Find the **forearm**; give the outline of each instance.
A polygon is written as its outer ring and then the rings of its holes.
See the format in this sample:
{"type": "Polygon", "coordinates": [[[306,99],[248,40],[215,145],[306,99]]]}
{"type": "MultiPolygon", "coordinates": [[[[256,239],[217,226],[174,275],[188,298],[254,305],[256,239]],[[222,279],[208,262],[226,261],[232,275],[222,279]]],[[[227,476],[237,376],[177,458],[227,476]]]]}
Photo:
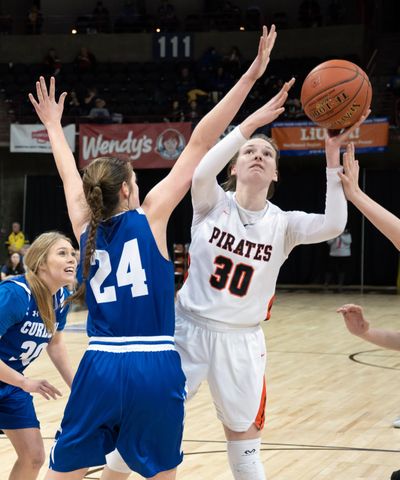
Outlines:
{"type": "Polygon", "coordinates": [[[48,345],[47,352],[52,362],[60,374],[63,379],[70,388],[73,380],[74,374],[64,342],[60,342],[53,346],[48,345]]]}
{"type": "Polygon", "coordinates": [[[199,142],[207,146],[207,150],[211,148],[233,120],[254,84],[256,80],[244,74],[226,95],[220,101],[199,123],[193,133],[191,140],[199,142]]]}
{"type": "Polygon", "coordinates": [[[350,200],[364,215],[370,222],[388,238],[399,251],[400,249],[400,219],[391,213],[372,199],[362,191],[358,190],[350,200]]]}
{"type": "Polygon", "coordinates": [[[325,152],[327,168],[336,168],[340,167],[341,163],[340,162],[340,146],[335,145],[331,145],[325,144],[325,152]]]}
{"type": "Polygon", "coordinates": [[[0,381],[1,381],[7,384],[22,388],[23,383],[25,379],[25,377],[20,373],[10,367],[0,360],[0,381]]]}
{"type": "Polygon", "coordinates": [[[327,168],[326,172],[327,176],[327,191],[326,196],[325,211],[323,215],[309,215],[303,219],[298,226],[302,239],[301,243],[309,244],[322,242],[336,237],[342,233],[346,225],[347,219],[347,203],[340,180],[337,173],[340,168],[327,168]]]}
{"type": "Polygon", "coordinates": [[[400,350],[400,332],[392,331],[383,329],[375,328],[369,328],[365,334],[359,335],[360,338],[381,347],[394,350],[400,350]]]}
{"type": "Polygon", "coordinates": [[[241,127],[237,127],[233,130],[207,152],[194,172],[193,181],[193,187],[198,187],[201,183],[208,182],[214,182],[216,177],[222,170],[247,140],[241,131],[241,127]]]}
{"type": "Polygon", "coordinates": [[[192,202],[195,215],[207,213],[217,204],[221,190],[217,182],[217,176],[235,154],[246,141],[246,139],[242,134],[240,128],[237,127],[207,152],[194,172],[191,191],[192,202]]]}
{"type": "Polygon", "coordinates": [[[77,181],[82,182],[76,166],[75,160],[65,136],[62,126],[60,122],[56,122],[45,125],[47,129],[57,169],[63,182],[70,182],[72,183],[77,181]]]}
{"type": "Polygon", "coordinates": [[[343,232],[346,226],[348,213],[347,206],[347,202],[340,179],[338,175],[338,171],[342,171],[342,167],[338,166],[339,167],[328,167],[326,171],[327,179],[327,188],[324,218],[324,230],[326,231],[327,239],[338,236],[343,232]]]}

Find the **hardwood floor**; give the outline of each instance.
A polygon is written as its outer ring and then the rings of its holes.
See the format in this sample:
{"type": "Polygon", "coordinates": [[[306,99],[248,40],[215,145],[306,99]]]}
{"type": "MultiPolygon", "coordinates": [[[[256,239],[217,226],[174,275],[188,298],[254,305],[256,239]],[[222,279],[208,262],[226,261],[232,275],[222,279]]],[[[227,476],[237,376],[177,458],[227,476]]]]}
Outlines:
{"type": "MultiPolygon", "coordinates": [[[[335,311],[342,303],[359,303],[364,306],[367,318],[375,325],[400,330],[400,297],[395,295],[369,294],[362,296],[350,293],[343,294],[295,292],[279,292],[271,320],[263,325],[268,347],[267,386],[268,393],[266,423],[262,438],[262,457],[269,480],[389,480],[392,471],[400,468],[400,429],[392,428],[391,423],[400,413],[399,373],[400,367],[400,352],[379,349],[349,334],[341,317],[335,311]]],[[[203,480],[227,480],[231,478],[226,456],[223,430],[216,417],[207,386],[203,385],[195,398],[188,404],[184,440],[185,459],[178,472],[178,479],[203,480]]],[[[30,368],[28,375],[45,378],[62,389],[65,397],[56,401],[46,401],[37,397],[35,401],[47,452],[51,447],[54,434],[60,421],[68,393],[67,389],[52,366],[44,353],[30,368]]],[[[85,349],[86,337],[84,332],[75,330],[84,324],[85,312],[75,312],[68,317],[71,329],[66,332],[66,339],[71,357],[76,366],[85,349]]],[[[16,457],[7,438],[0,436],[0,478],[5,480],[16,457]]],[[[93,467],[85,478],[99,479],[101,471],[93,467]]],[[[46,468],[43,468],[39,478],[43,478],[46,468]]],[[[131,479],[141,478],[132,473],[131,479]]]]}

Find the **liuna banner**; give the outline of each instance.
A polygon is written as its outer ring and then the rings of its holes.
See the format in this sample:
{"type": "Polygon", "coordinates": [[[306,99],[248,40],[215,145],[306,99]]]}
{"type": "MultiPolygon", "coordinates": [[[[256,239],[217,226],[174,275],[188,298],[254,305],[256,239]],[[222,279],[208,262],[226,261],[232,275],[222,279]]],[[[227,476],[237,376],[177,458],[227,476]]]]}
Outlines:
{"type": "Polygon", "coordinates": [[[83,168],[94,158],[102,156],[114,156],[131,161],[134,168],[144,169],[159,168],[171,168],[185,147],[191,135],[192,126],[190,122],[174,123],[132,124],[99,125],[95,124],[80,124],[80,139],[79,167],[83,168]]]}
{"type": "MultiPolygon", "coordinates": [[[[325,128],[320,127],[311,122],[277,122],[272,124],[271,133],[272,137],[277,143],[282,155],[300,156],[305,155],[320,154],[324,153],[324,148],[325,128]]],[[[349,140],[354,142],[357,153],[376,152],[381,152],[385,150],[388,144],[389,125],[388,118],[377,118],[367,119],[364,123],[351,134],[349,140]]]]}
{"type": "MultiPolygon", "coordinates": [[[[11,124],[10,127],[10,152],[43,153],[52,153],[52,152],[46,128],[40,124],[29,125],[11,124]]],[[[67,141],[72,151],[75,152],[75,139],[76,129],[74,123],[63,128],[67,141]]]]}

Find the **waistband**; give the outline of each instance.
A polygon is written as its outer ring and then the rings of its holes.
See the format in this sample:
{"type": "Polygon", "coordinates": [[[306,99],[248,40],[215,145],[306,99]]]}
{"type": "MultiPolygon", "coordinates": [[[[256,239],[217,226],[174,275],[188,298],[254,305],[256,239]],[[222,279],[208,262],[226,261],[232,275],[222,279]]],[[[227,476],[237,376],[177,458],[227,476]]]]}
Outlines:
{"type": "Polygon", "coordinates": [[[175,350],[174,337],[170,336],[134,336],[130,337],[89,337],[89,344],[87,350],[103,351],[116,353],[135,352],[153,352],[175,350]]]}
{"type": "Polygon", "coordinates": [[[234,333],[252,333],[257,331],[261,329],[260,324],[252,325],[241,325],[225,322],[218,321],[205,317],[203,317],[187,310],[178,303],[180,302],[176,302],[175,308],[176,314],[176,322],[180,321],[181,319],[185,321],[189,321],[208,330],[217,332],[234,333]]]}

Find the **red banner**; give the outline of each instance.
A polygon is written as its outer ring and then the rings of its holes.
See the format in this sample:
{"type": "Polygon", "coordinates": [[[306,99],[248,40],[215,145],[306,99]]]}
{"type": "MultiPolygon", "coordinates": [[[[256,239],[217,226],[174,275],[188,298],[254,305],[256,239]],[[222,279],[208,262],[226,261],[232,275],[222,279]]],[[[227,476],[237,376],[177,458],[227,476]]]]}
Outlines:
{"type": "Polygon", "coordinates": [[[79,161],[80,168],[84,168],[92,159],[103,156],[113,156],[131,161],[133,168],[137,169],[166,168],[171,168],[185,147],[190,137],[192,128],[190,122],[175,123],[137,124],[114,124],[110,125],[80,124],[79,161]]]}
{"type": "MultiPolygon", "coordinates": [[[[325,129],[311,122],[277,122],[272,125],[272,137],[277,143],[282,155],[297,155],[320,154],[324,152],[324,147],[325,129]]],[[[387,147],[388,143],[389,121],[385,118],[373,118],[367,120],[350,135],[349,141],[354,142],[357,152],[361,153],[377,151],[382,151],[387,147]]]]}

